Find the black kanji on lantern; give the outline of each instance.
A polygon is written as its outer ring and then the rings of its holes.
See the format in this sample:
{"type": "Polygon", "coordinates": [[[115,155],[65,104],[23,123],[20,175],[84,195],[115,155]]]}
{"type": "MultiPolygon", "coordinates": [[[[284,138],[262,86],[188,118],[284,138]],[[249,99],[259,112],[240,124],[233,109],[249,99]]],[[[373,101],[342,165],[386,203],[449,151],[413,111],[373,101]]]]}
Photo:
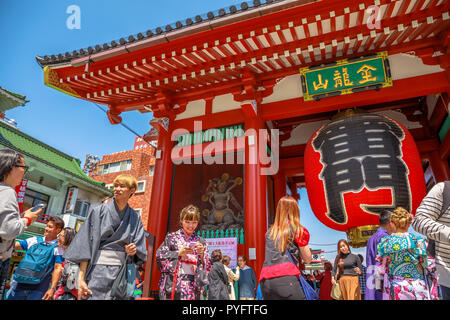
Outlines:
{"type": "Polygon", "coordinates": [[[322,128],[312,142],[313,148],[321,154],[321,161],[324,167],[319,177],[324,181],[328,212],[327,214],[334,222],[342,224],[347,222],[347,215],[343,195],[348,192],[358,193],[365,187],[371,191],[382,189],[391,189],[393,204],[382,204],[375,206],[362,206],[365,211],[377,214],[386,209],[393,209],[399,205],[410,211],[410,192],[409,183],[407,179],[408,169],[402,158],[401,141],[404,137],[404,132],[396,122],[384,117],[368,114],[366,115],[353,115],[332,122],[322,128]]]}

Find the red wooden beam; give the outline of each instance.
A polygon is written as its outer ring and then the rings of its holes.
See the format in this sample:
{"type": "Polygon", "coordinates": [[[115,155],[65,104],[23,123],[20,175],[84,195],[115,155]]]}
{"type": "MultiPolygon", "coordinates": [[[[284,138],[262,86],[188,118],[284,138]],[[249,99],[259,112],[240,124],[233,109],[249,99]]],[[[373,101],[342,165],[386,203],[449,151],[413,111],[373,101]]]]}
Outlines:
{"type": "Polygon", "coordinates": [[[289,30],[289,31],[294,41],[298,41],[300,40],[298,36],[297,35],[295,28],[293,26],[291,27],[290,25],[289,30]]]}
{"type": "Polygon", "coordinates": [[[304,157],[296,157],[294,158],[288,158],[280,159],[280,161],[279,165],[281,169],[284,173],[286,177],[291,177],[299,175],[302,175],[304,171],[304,157]]]}
{"type": "Polygon", "coordinates": [[[440,146],[439,149],[440,158],[444,161],[448,161],[447,160],[450,156],[450,135],[447,131],[447,133],[440,146]]]}
{"type": "Polygon", "coordinates": [[[448,101],[449,101],[446,93],[441,93],[438,97],[436,104],[432,113],[430,117],[429,124],[434,133],[438,132],[444,120],[448,115],[447,107],[448,101]]]}
{"type": "MultiPolygon", "coordinates": [[[[227,153],[243,152],[245,149],[245,137],[239,137],[237,138],[220,140],[212,142],[203,143],[197,146],[191,145],[180,147],[173,147],[171,157],[172,161],[181,161],[186,159],[190,159],[206,157],[213,157],[216,155],[222,155],[220,158],[225,164],[226,160],[223,155],[227,153]]],[[[234,157],[233,160],[237,160],[234,157]]]]}
{"type": "Polygon", "coordinates": [[[294,66],[296,65],[291,56],[290,57],[290,53],[287,49],[283,55],[285,59],[289,62],[290,66],[294,66]]]}
{"type": "Polygon", "coordinates": [[[365,15],[365,8],[364,4],[360,4],[362,5],[362,9],[360,6],[358,13],[357,11],[357,20],[356,25],[358,26],[362,26],[363,24],[363,19],[365,15]]]}
{"type": "MultiPolygon", "coordinates": [[[[265,55],[269,56],[274,53],[294,48],[294,49],[299,47],[299,42],[293,41],[285,45],[279,45],[274,48],[268,48],[258,51],[258,54],[253,55],[256,60],[258,60],[260,56],[265,55]]],[[[330,37],[341,37],[345,34],[354,34],[360,32],[361,30],[357,28],[351,28],[351,30],[344,30],[333,35],[325,35],[328,37],[320,36],[314,37],[314,46],[311,48],[317,47],[317,44],[319,44],[330,37]]],[[[155,69],[160,72],[159,76],[161,82],[165,78],[172,79],[172,75],[179,75],[179,70],[169,70],[160,66],[156,63],[152,63],[153,67],[151,70],[155,71],[155,69]]],[[[244,55],[237,55],[239,56],[227,57],[220,61],[209,61],[207,64],[208,67],[215,65],[218,63],[225,64],[235,61],[239,61],[246,56],[244,55]]],[[[130,74],[122,75],[113,71],[111,77],[117,77],[118,81],[128,82],[130,74]]],[[[392,18],[390,23],[398,23],[406,19],[410,19],[413,15],[410,14],[403,17],[392,18]]],[[[187,71],[196,70],[204,65],[192,65],[192,66],[184,70],[189,75],[187,71]]],[[[426,10],[420,18],[434,14],[434,11],[426,10]]],[[[313,62],[315,61],[312,50],[309,52],[313,62]]],[[[311,43],[309,39],[304,39],[300,42],[311,43]]],[[[167,84],[167,86],[174,90],[173,84],[167,84]]],[[[92,91],[99,89],[98,85],[92,91]]],[[[121,84],[116,87],[123,87],[121,84]]],[[[197,63],[202,60],[198,59],[197,63]]],[[[281,66],[285,65],[280,63],[281,66]]],[[[415,14],[414,18],[416,18],[415,14]]]]}
{"type": "Polygon", "coordinates": [[[404,32],[401,35],[398,39],[398,43],[400,43],[407,39],[412,33],[417,31],[421,27],[416,27],[416,28],[412,25],[410,26],[408,26],[404,32]]]}
{"type": "Polygon", "coordinates": [[[437,5],[437,2],[438,4],[439,0],[430,0],[426,7],[423,9],[427,9],[437,5]]]}
{"type": "MultiPolygon", "coordinates": [[[[342,30],[335,35],[334,36],[335,38],[339,38],[345,36],[351,35],[355,35],[361,31],[360,28],[352,28],[353,32],[349,30],[342,30]]],[[[266,48],[266,52],[262,53],[269,56],[271,52],[277,52],[275,51],[281,52],[279,51],[286,49],[282,46],[276,46],[276,48],[266,48]]],[[[317,47],[317,43],[324,42],[325,40],[331,36],[332,35],[328,35],[328,37],[321,36],[315,37],[314,36],[315,41],[317,39],[316,45],[317,47]]],[[[204,62],[195,57],[191,52],[188,56],[193,59],[198,63],[202,64],[204,62]]],[[[399,21],[399,18],[393,18],[392,21],[394,23],[398,23],[404,19],[408,19],[410,18],[406,16],[404,17],[399,17],[403,19],[399,21]]],[[[309,39],[303,39],[302,42],[309,43],[310,43],[309,39]]],[[[234,57],[235,59],[234,60],[242,59],[244,57],[234,57]]],[[[289,45],[293,44],[295,42],[294,41],[289,43],[289,45]]],[[[220,62],[229,62],[224,60],[220,62]]],[[[430,14],[432,12],[428,13],[426,14],[430,14]]],[[[295,46],[298,47],[298,45],[295,46]]],[[[388,22],[387,20],[386,23],[388,22]]]]}
{"type": "MultiPolygon", "coordinates": [[[[210,30],[180,39],[173,40],[169,43],[162,43],[151,48],[155,56],[162,54],[168,47],[170,51],[178,51],[186,47],[186,43],[190,42],[193,43],[197,41],[202,43],[207,42],[213,42],[225,35],[233,34],[233,33],[256,28],[262,28],[268,25],[277,24],[281,21],[286,21],[286,23],[281,25],[284,27],[284,25],[296,18],[300,19],[306,16],[313,17],[322,10],[326,11],[336,9],[345,5],[351,6],[350,1],[343,2],[341,1],[334,0],[319,4],[311,4],[292,8],[257,18],[251,21],[255,23],[250,24],[246,21],[244,21],[212,30],[210,30]]],[[[142,55],[149,48],[144,48],[131,52],[133,53],[125,57],[121,56],[112,58],[112,60],[121,60],[129,58],[136,60],[134,56],[137,55],[142,55]]],[[[362,0],[360,1],[368,5],[371,2],[367,0],[362,0]]],[[[96,63],[103,63],[103,59],[96,63]]],[[[381,3],[383,3],[388,0],[381,0],[381,3]]]]}
{"type": "MultiPolygon", "coordinates": [[[[403,31],[402,32],[398,26],[397,27],[393,32],[391,32],[390,36],[386,39],[385,46],[383,47],[388,47],[400,36],[403,31]]],[[[380,45],[381,47],[381,44],[380,45]]]]}
{"type": "Polygon", "coordinates": [[[235,110],[227,111],[219,113],[214,113],[207,117],[202,116],[180,120],[176,120],[172,123],[173,129],[185,129],[189,131],[189,132],[193,132],[194,128],[194,121],[201,121],[202,125],[202,129],[218,128],[239,123],[244,123],[244,117],[243,113],[241,109],[237,109],[235,110]]]}
{"type": "Polygon", "coordinates": [[[417,0],[412,9],[412,11],[420,10],[425,2],[426,1],[428,0],[417,0]]]}
{"type": "Polygon", "coordinates": [[[392,87],[383,88],[378,91],[367,91],[328,98],[317,101],[303,101],[303,97],[271,103],[262,104],[263,115],[264,121],[296,117],[311,114],[367,105],[391,101],[404,99],[438,93],[448,89],[448,81],[444,72],[399,80],[395,80],[392,87]]]}
{"type": "Polygon", "coordinates": [[[303,145],[297,145],[282,147],[280,147],[280,158],[300,157],[303,157],[305,148],[306,148],[306,144],[301,144],[303,145]]]}
{"type": "Polygon", "coordinates": [[[419,152],[420,153],[422,154],[431,152],[435,151],[439,151],[439,141],[436,139],[427,139],[425,140],[419,140],[415,141],[419,152]]]}
{"type": "Polygon", "coordinates": [[[292,181],[296,184],[304,184],[305,182],[305,178],[306,177],[302,176],[297,175],[297,176],[292,177],[292,181]]]}
{"type": "Polygon", "coordinates": [[[356,42],[352,49],[352,53],[356,54],[358,51],[361,45],[364,40],[364,35],[360,34],[359,35],[358,33],[356,42]]]}
{"type": "Polygon", "coordinates": [[[348,55],[348,51],[350,47],[351,39],[347,36],[348,37],[344,37],[344,46],[342,52],[342,56],[344,57],[348,55]]]}
{"type": "MultiPolygon", "coordinates": [[[[396,1],[392,0],[391,1],[391,2],[387,4],[387,7],[381,20],[382,21],[386,20],[387,19],[391,18],[393,11],[395,7],[396,1]]],[[[418,0],[421,1],[423,1],[422,0],[418,0]]],[[[424,1],[426,0],[423,0],[424,1]]]]}
{"type": "Polygon", "coordinates": [[[279,28],[276,28],[276,32],[282,44],[284,44],[288,42],[284,35],[282,31],[279,27],[279,25],[276,26],[279,28]]]}
{"type": "Polygon", "coordinates": [[[334,11],[330,11],[329,15],[330,23],[330,32],[333,33],[336,31],[336,12],[334,11]]]}
{"type": "Polygon", "coordinates": [[[343,26],[343,30],[347,30],[349,27],[350,19],[350,15],[351,11],[348,13],[344,13],[344,19],[343,26]]]}
{"type": "Polygon", "coordinates": [[[377,36],[376,32],[374,30],[372,33],[372,30],[368,38],[367,39],[365,45],[364,43],[363,51],[368,51],[372,45],[377,36]]]}
{"type": "Polygon", "coordinates": [[[449,22],[448,20],[444,22],[440,19],[439,19],[432,24],[433,25],[428,26],[426,30],[421,33],[422,39],[424,39],[428,37],[431,33],[435,32],[439,28],[444,25],[448,26],[449,22]]]}
{"type": "Polygon", "coordinates": [[[411,0],[403,0],[402,5],[401,3],[400,7],[397,12],[397,16],[399,16],[404,15],[411,2],[411,0]]]}
{"type": "MultiPolygon", "coordinates": [[[[433,26],[432,23],[428,24],[427,22],[423,22],[418,28],[416,28],[412,34],[408,34],[409,40],[409,41],[413,41],[419,37],[422,33],[428,29],[433,26]]],[[[402,39],[407,39],[407,37],[403,37],[402,39]]]]}
{"type": "Polygon", "coordinates": [[[296,55],[300,62],[303,67],[306,63],[306,62],[301,49],[300,48],[296,48],[296,55]]]}
{"type": "Polygon", "coordinates": [[[303,24],[302,25],[301,27],[302,27],[305,34],[306,38],[311,38],[311,35],[309,29],[309,24],[307,23],[303,24]]]}
{"type": "MultiPolygon", "coordinates": [[[[439,46],[441,40],[437,39],[427,39],[427,41],[417,40],[411,43],[406,43],[399,45],[392,46],[389,48],[384,49],[387,50],[389,55],[400,53],[408,52],[428,47],[439,46]]],[[[261,80],[271,79],[275,77],[278,78],[298,73],[298,68],[287,68],[274,72],[268,72],[257,77],[261,80]]],[[[364,53],[366,55],[377,53],[379,50],[372,49],[364,53]]],[[[335,62],[335,59],[328,59],[319,62],[325,64],[335,62]]],[[[345,58],[359,57],[362,54],[350,54],[344,57],[345,58]]],[[[309,65],[315,65],[318,63],[316,62],[306,64],[309,65]]]]}
{"type": "MultiPolygon", "coordinates": [[[[401,52],[406,52],[416,50],[419,48],[432,46],[437,44],[436,40],[429,40],[427,41],[417,41],[413,43],[408,43],[408,47],[404,45],[400,46],[395,46],[388,50],[390,55],[401,52]]],[[[275,77],[282,77],[294,74],[298,72],[298,67],[287,68],[283,70],[275,70],[271,72],[267,72],[258,76],[259,80],[273,79],[275,77]]],[[[197,99],[201,99],[203,94],[211,92],[211,87],[205,86],[204,87],[198,88],[179,95],[177,99],[186,99],[190,101],[197,99]]],[[[240,85],[240,80],[236,79],[225,84],[221,84],[220,86],[216,86],[213,90],[217,95],[222,94],[229,93],[232,88],[240,85]]],[[[134,104],[128,102],[124,104],[123,108],[131,110],[130,108],[134,104]]],[[[145,102],[151,104],[152,99],[142,100],[141,103],[145,102]]],[[[142,104],[140,104],[134,103],[135,108],[142,108],[142,104]]],[[[335,59],[328,59],[322,62],[325,63],[333,61],[335,59]]],[[[365,54],[369,54],[376,51],[375,50],[371,50],[365,54]]],[[[355,54],[348,57],[356,56],[355,54]]],[[[307,64],[315,64],[315,62],[307,64]]]]}
{"type": "Polygon", "coordinates": [[[319,36],[323,34],[322,22],[320,18],[316,18],[316,22],[315,23],[317,27],[318,33],[319,36]]]}

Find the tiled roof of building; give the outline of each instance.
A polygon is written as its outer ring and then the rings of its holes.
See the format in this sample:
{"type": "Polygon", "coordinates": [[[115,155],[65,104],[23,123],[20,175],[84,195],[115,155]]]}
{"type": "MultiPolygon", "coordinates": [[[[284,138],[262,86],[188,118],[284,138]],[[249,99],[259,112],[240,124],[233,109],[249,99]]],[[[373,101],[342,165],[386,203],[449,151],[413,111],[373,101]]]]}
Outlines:
{"type": "Polygon", "coordinates": [[[84,181],[96,187],[106,190],[104,187],[104,183],[101,183],[89,178],[82,170],[80,166],[81,161],[54,148],[24,133],[17,129],[12,127],[5,123],[0,122],[0,144],[12,149],[62,171],[67,174],[71,175],[84,181]]]}
{"type": "MultiPolygon", "coordinates": [[[[73,59],[85,57],[101,52],[125,46],[129,44],[150,39],[154,37],[170,35],[180,30],[202,24],[207,24],[211,23],[215,20],[246,12],[257,12],[265,7],[278,3],[287,2],[293,2],[289,0],[253,0],[251,1],[245,1],[237,5],[232,5],[227,8],[223,8],[203,14],[199,14],[194,17],[187,18],[183,22],[182,20],[142,32],[115,40],[108,43],[94,45],[87,48],[83,48],[69,52],[57,54],[40,56],[36,56],[37,62],[43,67],[48,65],[52,65],[69,62],[73,59]]],[[[310,0],[313,2],[317,0],[310,0]]]]}
{"type": "Polygon", "coordinates": [[[1,87],[0,88],[0,112],[5,112],[5,111],[22,105],[22,106],[26,103],[30,101],[26,100],[26,96],[15,93],[7,90],[1,87]]]}

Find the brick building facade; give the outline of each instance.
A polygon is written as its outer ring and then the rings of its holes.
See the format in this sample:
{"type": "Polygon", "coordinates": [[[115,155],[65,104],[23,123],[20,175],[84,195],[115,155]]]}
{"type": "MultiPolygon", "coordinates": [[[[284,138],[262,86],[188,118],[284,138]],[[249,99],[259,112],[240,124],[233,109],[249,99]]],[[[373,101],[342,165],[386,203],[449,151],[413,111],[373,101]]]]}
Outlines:
{"type": "Polygon", "coordinates": [[[96,181],[104,182],[107,188],[113,189],[113,180],[120,174],[130,174],[137,178],[138,184],[138,189],[129,202],[130,206],[140,213],[144,227],[147,226],[152,186],[153,174],[155,162],[155,149],[140,138],[136,138],[133,150],[119,152],[108,155],[104,155],[102,159],[98,164],[96,169],[89,176],[96,181]]]}

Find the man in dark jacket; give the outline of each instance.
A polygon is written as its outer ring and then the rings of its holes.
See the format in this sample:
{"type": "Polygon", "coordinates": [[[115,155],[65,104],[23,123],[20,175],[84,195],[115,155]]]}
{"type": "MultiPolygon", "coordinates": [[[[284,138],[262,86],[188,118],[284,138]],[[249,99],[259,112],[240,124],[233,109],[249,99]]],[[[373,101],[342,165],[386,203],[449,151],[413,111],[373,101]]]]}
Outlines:
{"type": "Polygon", "coordinates": [[[228,281],[228,276],[225,270],[225,268],[222,262],[222,255],[221,250],[217,249],[212,252],[211,257],[212,267],[208,275],[209,286],[208,295],[208,300],[229,300],[228,281]]]}

